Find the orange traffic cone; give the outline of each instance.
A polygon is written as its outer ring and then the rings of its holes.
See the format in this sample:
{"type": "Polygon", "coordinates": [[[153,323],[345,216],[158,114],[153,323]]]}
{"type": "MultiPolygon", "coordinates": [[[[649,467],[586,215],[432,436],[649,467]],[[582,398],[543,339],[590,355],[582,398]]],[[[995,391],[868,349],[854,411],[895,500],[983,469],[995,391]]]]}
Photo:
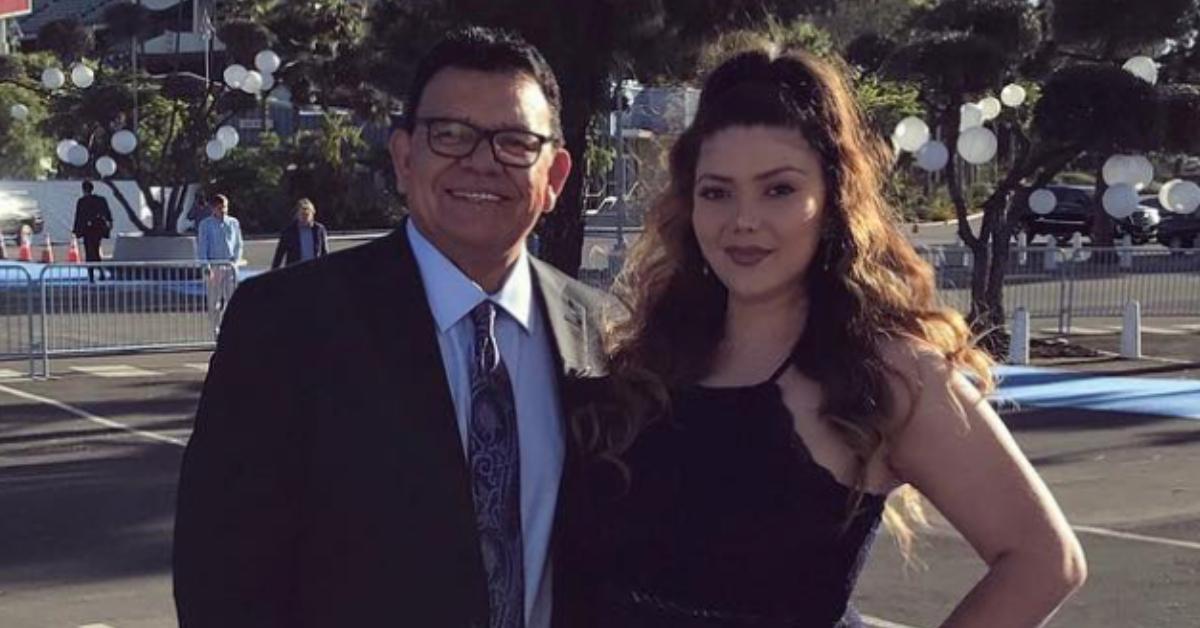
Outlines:
{"type": "Polygon", "coordinates": [[[54,259],[51,241],[48,233],[45,238],[45,244],[41,258],[41,263],[46,264],[50,264],[54,263],[54,259]]]}
{"type": "Polygon", "coordinates": [[[81,262],[80,252],[79,251],[77,238],[72,236],[69,241],[69,246],[66,259],[67,263],[77,264],[81,262]]]}
{"type": "Polygon", "coordinates": [[[25,262],[32,262],[32,250],[31,245],[28,239],[22,236],[19,238],[18,261],[25,262]]]}

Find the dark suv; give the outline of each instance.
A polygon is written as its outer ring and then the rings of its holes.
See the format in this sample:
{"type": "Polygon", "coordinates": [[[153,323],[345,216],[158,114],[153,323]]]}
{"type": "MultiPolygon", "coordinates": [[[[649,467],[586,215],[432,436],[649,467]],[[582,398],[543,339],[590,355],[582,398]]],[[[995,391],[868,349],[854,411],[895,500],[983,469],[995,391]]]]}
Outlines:
{"type": "Polygon", "coordinates": [[[1165,246],[1172,248],[1192,248],[1200,245],[1200,212],[1189,214],[1181,214],[1170,212],[1163,212],[1157,231],[1157,240],[1165,246]]]}
{"type": "Polygon", "coordinates": [[[1049,214],[1041,215],[1034,212],[1028,207],[1028,198],[1023,199],[1018,225],[1019,232],[1025,232],[1031,245],[1040,234],[1053,237],[1060,245],[1066,245],[1075,233],[1090,237],[1094,215],[1093,202],[1094,188],[1087,186],[1053,184],[1045,187],[1055,194],[1057,204],[1049,214]]]}

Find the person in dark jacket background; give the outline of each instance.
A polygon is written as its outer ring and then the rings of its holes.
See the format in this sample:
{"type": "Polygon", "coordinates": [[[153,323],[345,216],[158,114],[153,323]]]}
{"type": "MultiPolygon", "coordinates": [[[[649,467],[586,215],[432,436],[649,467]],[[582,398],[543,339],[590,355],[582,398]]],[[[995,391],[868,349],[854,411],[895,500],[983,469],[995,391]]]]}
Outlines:
{"type": "Polygon", "coordinates": [[[282,265],[288,266],[326,255],[328,251],[327,232],[323,225],[315,221],[316,210],[314,204],[308,198],[302,198],[297,203],[296,219],[282,231],[272,264],[272,269],[278,268],[282,265]]]}
{"type": "MultiPolygon", "coordinates": [[[[113,217],[106,200],[101,196],[94,194],[94,184],[88,179],[82,183],[83,196],[77,202],[72,230],[73,235],[82,239],[84,246],[85,261],[91,263],[102,262],[101,241],[110,237],[113,224],[113,217]]],[[[95,281],[95,268],[89,268],[89,281],[95,281]]],[[[101,270],[101,277],[105,276],[101,270]]]]}

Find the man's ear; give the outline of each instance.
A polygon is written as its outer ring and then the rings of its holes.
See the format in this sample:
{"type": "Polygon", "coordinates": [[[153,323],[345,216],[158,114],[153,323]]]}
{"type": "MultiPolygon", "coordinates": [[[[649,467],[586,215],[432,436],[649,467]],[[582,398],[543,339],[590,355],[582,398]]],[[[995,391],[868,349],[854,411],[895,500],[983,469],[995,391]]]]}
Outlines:
{"type": "Polygon", "coordinates": [[[405,187],[410,170],[410,161],[412,141],[410,133],[401,127],[391,133],[388,145],[395,177],[397,190],[401,195],[406,193],[405,187]]]}
{"type": "Polygon", "coordinates": [[[547,202],[542,213],[548,213],[554,210],[557,200],[561,194],[570,173],[572,165],[572,160],[569,152],[562,148],[558,148],[555,152],[548,173],[548,182],[549,188],[546,198],[547,202]]]}

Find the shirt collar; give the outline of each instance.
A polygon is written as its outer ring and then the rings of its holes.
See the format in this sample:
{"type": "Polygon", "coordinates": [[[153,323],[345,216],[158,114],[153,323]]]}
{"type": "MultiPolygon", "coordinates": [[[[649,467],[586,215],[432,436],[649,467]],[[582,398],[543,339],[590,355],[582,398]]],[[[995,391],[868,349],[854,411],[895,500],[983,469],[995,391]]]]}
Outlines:
{"type": "Polygon", "coordinates": [[[490,296],[476,283],[468,277],[425,237],[410,219],[406,221],[406,233],[422,278],[430,308],[440,332],[444,333],[487,298],[496,303],[528,333],[530,329],[533,306],[531,270],[526,250],[522,247],[519,257],[499,290],[490,296]]]}

